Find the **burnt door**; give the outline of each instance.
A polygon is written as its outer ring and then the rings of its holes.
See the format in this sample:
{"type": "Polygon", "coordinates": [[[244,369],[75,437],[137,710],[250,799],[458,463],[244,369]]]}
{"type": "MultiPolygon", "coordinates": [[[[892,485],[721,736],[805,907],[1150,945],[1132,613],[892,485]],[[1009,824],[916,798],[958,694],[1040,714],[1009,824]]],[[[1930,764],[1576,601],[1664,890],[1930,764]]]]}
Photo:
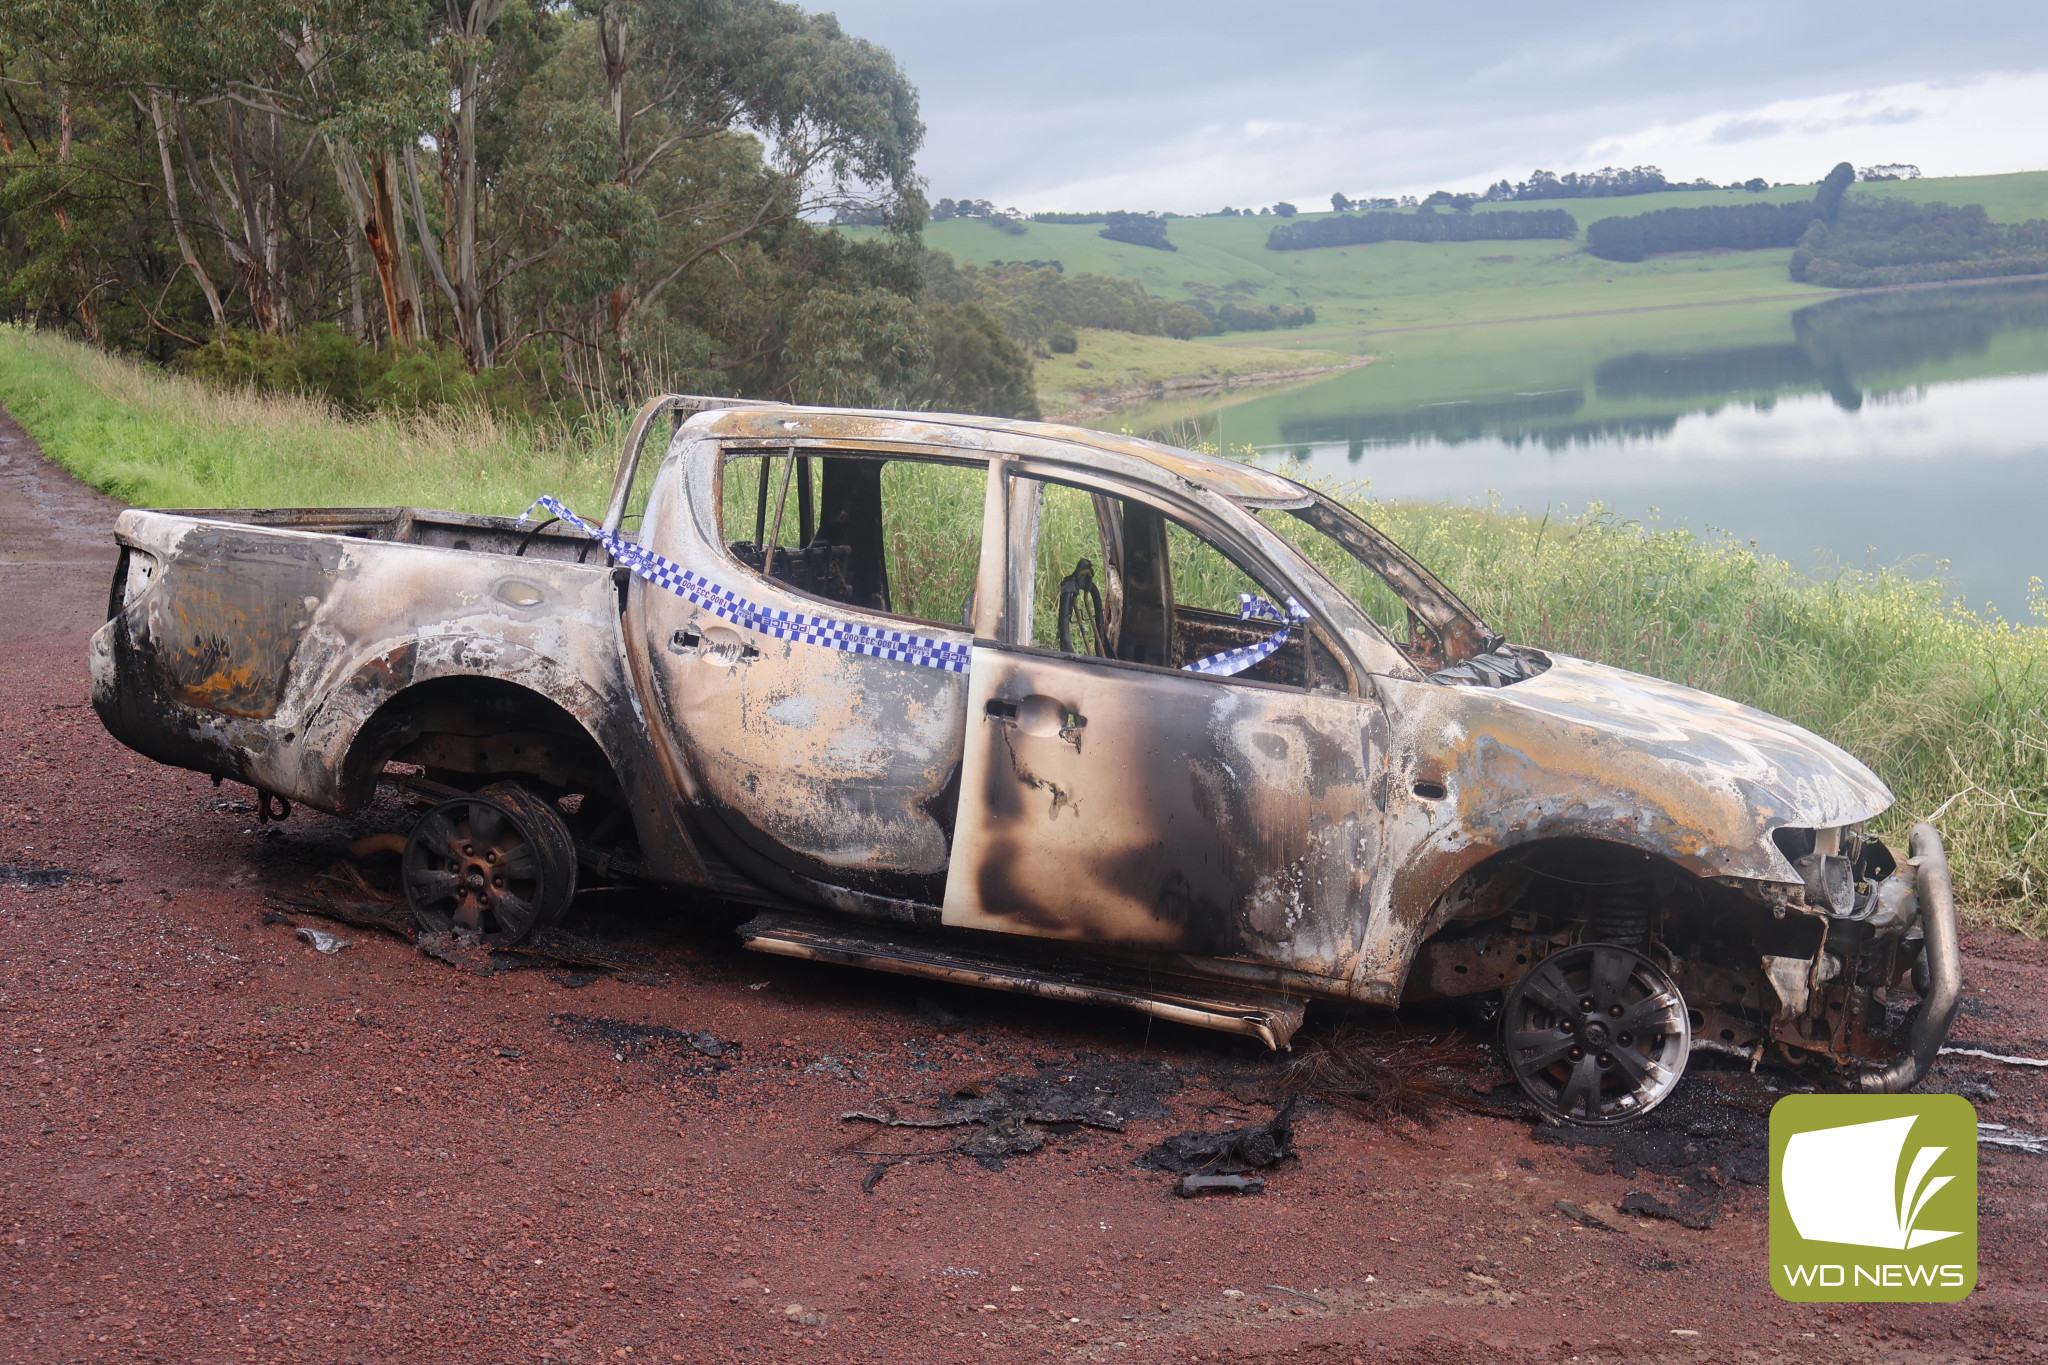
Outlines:
{"type": "MultiPolygon", "coordinates": [[[[1380,825],[1370,790],[1387,753],[1378,703],[1346,693],[1202,674],[1113,657],[1117,652],[1184,651],[1213,614],[1174,600],[1171,582],[1140,594],[1152,573],[1127,502],[1123,544],[1096,547],[1124,581],[1123,628],[1142,630],[1141,599],[1171,614],[1165,640],[1127,637],[1097,658],[1034,647],[1029,603],[1019,603],[1001,641],[976,640],[969,681],[961,791],[944,904],[946,925],[1107,945],[1143,945],[1196,955],[1239,957],[1334,977],[1347,976],[1360,948],[1367,884],[1379,849],[1380,825]]],[[[1010,553],[1044,556],[1034,510],[1012,501],[1010,553]]],[[[1040,599],[1063,558],[1053,557],[1038,572],[1040,599]]]]}
{"type": "Polygon", "coordinates": [[[967,683],[961,672],[914,662],[928,651],[890,645],[891,631],[950,650],[964,649],[972,635],[958,620],[977,569],[986,463],[936,462],[837,450],[826,456],[779,448],[705,453],[686,497],[661,504],[692,516],[656,522],[652,542],[703,585],[700,600],[651,589],[643,598],[655,692],[695,787],[699,818],[729,862],[794,872],[820,884],[929,904],[940,897],[946,870],[967,683]],[[951,541],[898,561],[913,573],[893,580],[882,557],[885,529],[908,541],[914,520],[936,506],[961,528],[951,541]],[[852,649],[853,632],[870,632],[852,649]]]}

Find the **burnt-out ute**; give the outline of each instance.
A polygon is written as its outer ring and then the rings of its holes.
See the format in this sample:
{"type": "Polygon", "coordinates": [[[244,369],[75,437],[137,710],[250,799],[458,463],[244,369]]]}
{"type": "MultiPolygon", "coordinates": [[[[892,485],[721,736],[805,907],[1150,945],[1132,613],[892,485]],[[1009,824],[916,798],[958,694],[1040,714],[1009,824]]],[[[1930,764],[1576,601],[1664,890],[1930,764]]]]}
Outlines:
{"type": "Polygon", "coordinates": [[[1055,425],[668,397],[641,410],[604,509],[544,500],[523,519],[404,509],[124,513],[108,621],[91,642],[95,705],[112,734],[149,757],[256,787],[268,812],[286,801],[347,814],[395,779],[432,801],[406,835],[402,883],[420,924],[505,944],[562,918],[582,883],[628,877],[755,909],[739,934],[755,950],[1079,1001],[1106,1002],[1286,1046],[1311,1000],[1383,1007],[1472,996],[1497,999],[1504,1056],[1537,1105],[1567,1123],[1625,1122],[1669,1095],[1695,1049],[1815,1066],[1847,1087],[1892,1092],[1916,1083],[1944,1039],[1960,991],[1956,919],[1940,840],[1926,824],[1897,852],[1867,829],[1894,798],[1864,764],[1802,728],[1712,695],[1504,639],[1352,507],[1270,471],[1140,440],[1055,425]]]}

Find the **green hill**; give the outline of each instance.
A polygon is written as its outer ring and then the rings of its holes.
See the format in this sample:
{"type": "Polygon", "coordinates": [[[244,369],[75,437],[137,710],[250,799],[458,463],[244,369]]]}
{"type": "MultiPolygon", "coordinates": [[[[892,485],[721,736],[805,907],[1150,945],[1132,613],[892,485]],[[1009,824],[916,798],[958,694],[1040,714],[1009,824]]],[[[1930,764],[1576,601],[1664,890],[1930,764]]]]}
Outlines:
{"type": "MultiPolygon", "coordinates": [[[[1431,244],[1397,242],[1287,252],[1264,248],[1275,218],[1176,218],[1167,224],[1173,252],[1104,240],[1097,226],[1029,223],[1021,236],[999,231],[983,219],[953,219],[928,225],[925,242],[964,262],[1058,260],[1068,273],[1089,271],[1135,279],[1160,298],[1315,307],[1318,323],[1291,331],[1235,333],[1206,339],[1210,344],[1370,352],[1369,334],[1410,328],[1717,304],[1750,299],[1818,299],[1832,292],[1788,279],[1789,250],[1687,253],[1625,264],[1597,260],[1582,251],[1584,227],[1600,218],[1644,213],[1663,208],[1798,200],[1814,194],[1809,184],[1766,191],[1669,192],[1651,195],[1488,205],[1483,213],[1563,208],[1579,222],[1580,239],[1431,244]]],[[[1900,197],[1922,202],[1982,203],[1995,222],[2048,217],[2048,171],[1858,185],[1851,194],[1900,197]]]]}

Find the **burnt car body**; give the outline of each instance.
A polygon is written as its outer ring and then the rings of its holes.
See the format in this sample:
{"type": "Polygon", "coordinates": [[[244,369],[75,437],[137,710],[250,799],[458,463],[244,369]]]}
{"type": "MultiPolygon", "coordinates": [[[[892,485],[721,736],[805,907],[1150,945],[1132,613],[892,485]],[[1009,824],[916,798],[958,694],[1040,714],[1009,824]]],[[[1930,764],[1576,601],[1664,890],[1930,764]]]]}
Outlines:
{"type": "Polygon", "coordinates": [[[108,620],[91,645],[95,705],[111,733],[145,755],[334,813],[357,810],[394,771],[440,798],[407,847],[406,891],[424,920],[503,939],[561,917],[579,877],[627,875],[759,907],[740,933],[750,948],[1070,999],[1116,1003],[1285,1046],[1311,999],[1371,1005],[1504,993],[1503,1047],[1532,1096],[1567,1122],[1623,1122],[1667,1095],[1693,1048],[1832,1065],[1848,1085],[1891,1091],[1915,1084],[1945,1035],[1958,993],[1955,917],[1939,840],[1923,825],[1903,860],[1863,829],[1893,798],[1861,762],[1797,726],[1702,692],[1502,640],[1420,565],[1342,504],[1265,470],[1120,436],[1046,424],[664,397],[639,414],[600,525],[397,509],[124,513],[108,620]],[[916,558],[919,497],[960,510],[953,581],[916,558]],[[664,457],[642,460],[648,436],[674,420],[664,457]]]}

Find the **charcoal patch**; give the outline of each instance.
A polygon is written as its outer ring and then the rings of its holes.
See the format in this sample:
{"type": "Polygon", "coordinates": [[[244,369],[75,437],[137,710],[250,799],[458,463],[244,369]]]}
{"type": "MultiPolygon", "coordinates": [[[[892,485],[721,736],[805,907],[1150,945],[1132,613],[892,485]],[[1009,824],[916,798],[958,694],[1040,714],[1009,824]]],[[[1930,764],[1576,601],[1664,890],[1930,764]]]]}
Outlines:
{"type": "Polygon", "coordinates": [[[74,875],[70,869],[56,866],[38,866],[22,864],[0,864],[0,884],[20,886],[30,888],[46,888],[60,886],[68,882],[74,875]]]}
{"type": "Polygon", "coordinates": [[[1539,1124],[1531,1132],[1535,1141],[1580,1152],[1579,1165],[1593,1174],[1614,1174],[1629,1180],[1647,1175],[1670,1183],[1671,1198],[1639,1194],[1670,1213],[1644,1207],[1645,1216],[1666,1217],[1687,1227],[1711,1227],[1726,1203],[1744,1188],[1767,1186],[1769,1155],[1769,1108],[1778,1095],[1743,1076],[1688,1076],[1670,1098],[1656,1109],[1625,1126],[1602,1128],[1539,1124]]]}
{"type": "Polygon", "coordinates": [[[549,1018],[550,1024],[576,1036],[603,1042],[611,1048],[615,1060],[624,1061],[631,1057],[705,1058],[705,1064],[697,1066],[697,1072],[729,1070],[742,1047],[738,1042],[723,1040],[710,1033],[657,1025],[634,1024],[603,1017],[558,1012],[549,1018]]]}
{"type": "Polygon", "coordinates": [[[1130,1120],[1168,1117],[1165,1097],[1180,1093],[1184,1082],[1169,1064],[1128,1062],[1110,1059],[1081,1059],[1068,1063],[1038,1063],[1037,1074],[1012,1074],[962,1085],[942,1097],[913,1102],[912,1113],[893,1103],[881,1109],[843,1112],[841,1120],[866,1122],[892,1128],[973,1129],[942,1147],[912,1152],[861,1153],[886,1158],[870,1168],[860,1187],[870,1194],[893,1165],[966,1155],[988,1170],[1002,1170],[1011,1157],[1040,1151],[1052,1135],[1092,1128],[1122,1132],[1130,1120]]]}
{"type": "Polygon", "coordinates": [[[1618,1207],[1622,1213],[1671,1221],[1693,1230],[1711,1230],[1715,1225],[1719,1212],[1718,1203],[1695,1196],[1681,1198],[1677,1205],[1669,1204],[1646,1192],[1634,1191],[1624,1197],[1618,1207]]]}
{"type": "Polygon", "coordinates": [[[1189,1132],[1170,1137],[1138,1157],[1135,1164],[1148,1169],[1184,1174],[1213,1175],[1238,1175],[1274,1167],[1293,1155],[1293,1112],[1299,1100],[1291,1097],[1267,1123],[1203,1132],[1189,1132]]]}

